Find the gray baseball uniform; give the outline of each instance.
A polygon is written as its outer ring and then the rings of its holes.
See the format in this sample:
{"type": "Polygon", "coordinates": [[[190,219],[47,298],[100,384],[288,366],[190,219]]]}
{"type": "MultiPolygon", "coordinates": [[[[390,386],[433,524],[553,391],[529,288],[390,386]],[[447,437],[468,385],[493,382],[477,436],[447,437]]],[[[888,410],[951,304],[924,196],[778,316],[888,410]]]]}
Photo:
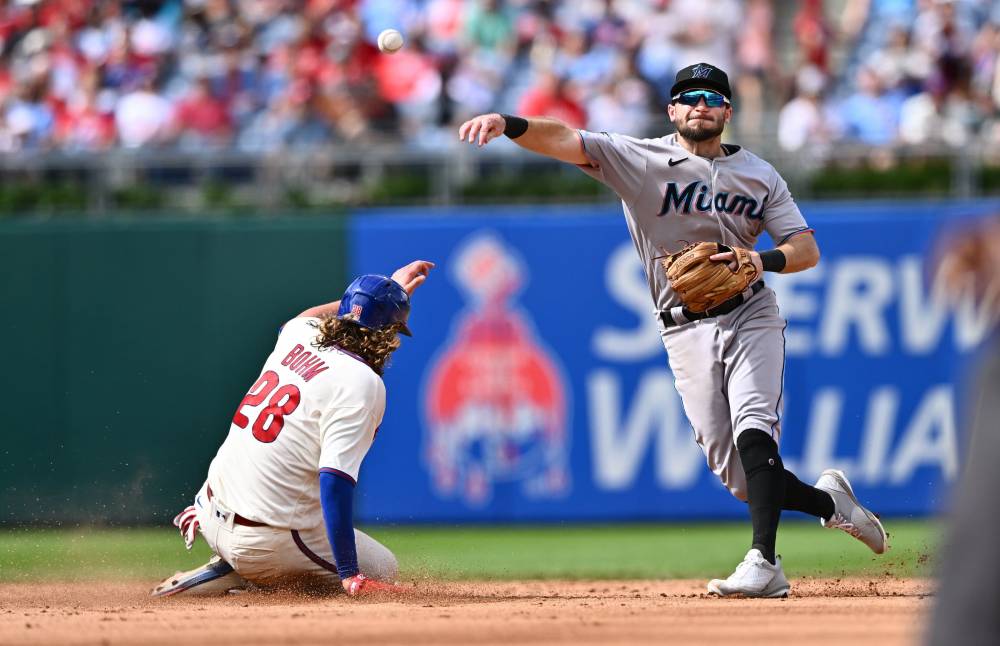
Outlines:
{"type": "Polygon", "coordinates": [[[580,131],[590,166],[580,166],[583,171],[612,188],[622,200],[627,225],[645,269],[661,333],[676,386],[708,464],[737,499],[746,500],[746,480],[734,439],[744,430],[754,428],[768,432],[779,441],[784,354],[784,320],[779,315],[774,293],[766,287],[753,295],[747,303],[727,314],[666,328],[658,315],[681,305],[670,285],[658,259],[690,242],[713,241],[752,249],[763,230],[779,245],[795,234],[811,231],[777,171],[770,164],[739,146],[724,145],[726,155],[710,160],[693,155],[677,143],[677,134],[657,139],[638,139],[622,135],[580,131]]]}

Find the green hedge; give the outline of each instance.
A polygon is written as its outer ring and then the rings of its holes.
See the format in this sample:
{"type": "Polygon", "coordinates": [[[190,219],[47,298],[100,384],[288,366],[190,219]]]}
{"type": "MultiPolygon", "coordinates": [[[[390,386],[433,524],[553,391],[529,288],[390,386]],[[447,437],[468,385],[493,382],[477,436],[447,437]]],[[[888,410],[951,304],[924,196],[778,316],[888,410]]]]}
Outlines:
{"type": "MultiPolygon", "coordinates": [[[[615,199],[609,190],[572,167],[552,164],[483,166],[468,180],[444,196],[429,167],[392,169],[371,185],[360,185],[332,194],[303,185],[283,187],[266,207],[249,198],[241,195],[237,187],[215,180],[181,190],[157,184],[138,184],[113,190],[99,199],[82,180],[17,179],[0,183],[0,216],[75,214],[90,212],[179,212],[229,214],[253,214],[268,211],[337,212],[352,206],[437,203],[447,199],[458,203],[519,202],[589,202],[615,199]]],[[[943,196],[953,193],[953,160],[944,159],[911,159],[885,169],[869,161],[853,164],[833,163],[820,170],[804,175],[789,174],[793,191],[798,199],[943,196]]],[[[1000,164],[977,169],[972,188],[974,195],[1000,194],[1000,164]]]]}
{"type": "Polygon", "coordinates": [[[851,167],[843,167],[833,164],[812,175],[805,183],[805,192],[814,197],[844,197],[848,195],[855,197],[910,195],[948,195],[952,189],[952,164],[948,159],[918,160],[888,168],[879,168],[866,163],[851,167]]]}

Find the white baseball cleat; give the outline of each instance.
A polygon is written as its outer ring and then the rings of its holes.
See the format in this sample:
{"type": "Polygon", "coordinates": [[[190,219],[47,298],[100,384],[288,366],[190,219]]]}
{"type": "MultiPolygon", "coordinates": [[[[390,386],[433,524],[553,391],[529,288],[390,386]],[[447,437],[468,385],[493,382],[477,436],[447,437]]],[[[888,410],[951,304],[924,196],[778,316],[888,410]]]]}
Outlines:
{"type": "Polygon", "coordinates": [[[201,567],[184,572],[179,572],[164,580],[151,591],[150,596],[155,597],[164,597],[182,594],[189,596],[212,596],[225,594],[234,590],[246,588],[247,581],[234,571],[232,566],[215,554],[210,561],[201,567]]]}
{"type": "Polygon", "coordinates": [[[721,596],[742,595],[747,597],[770,598],[788,597],[790,585],[782,570],[780,558],[776,558],[776,562],[773,566],[763,556],[760,550],[751,548],[733,573],[726,580],[712,579],[707,586],[709,593],[721,596]]]}
{"type": "Polygon", "coordinates": [[[844,472],[834,469],[824,470],[814,486],[830,494],[835,504],[835,512],[829,520],[820,519],[820,523],[823,527],[841,529],[862,542],[878,555],[884,553],[888,547],[888,536],[877,516],[859,503],[844,472]]]}

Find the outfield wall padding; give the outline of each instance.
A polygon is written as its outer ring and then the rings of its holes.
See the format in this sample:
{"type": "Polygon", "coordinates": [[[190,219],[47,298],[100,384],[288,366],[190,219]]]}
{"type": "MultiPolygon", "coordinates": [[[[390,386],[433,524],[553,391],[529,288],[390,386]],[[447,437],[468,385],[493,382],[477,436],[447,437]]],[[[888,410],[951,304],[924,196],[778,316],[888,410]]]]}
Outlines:
{"type": "Polygon", "coordinates": [[[279,325],[308,306],[337,299],[346,282],[343,219],[298,217],[249,220],[140,221],[132,219],[0,222],[0,396],[5,439],[0,454],[0,522],[146,522],[165,519],[188,504],[243,394],[257,375],[262,358],[271,350],[279,325]]]}

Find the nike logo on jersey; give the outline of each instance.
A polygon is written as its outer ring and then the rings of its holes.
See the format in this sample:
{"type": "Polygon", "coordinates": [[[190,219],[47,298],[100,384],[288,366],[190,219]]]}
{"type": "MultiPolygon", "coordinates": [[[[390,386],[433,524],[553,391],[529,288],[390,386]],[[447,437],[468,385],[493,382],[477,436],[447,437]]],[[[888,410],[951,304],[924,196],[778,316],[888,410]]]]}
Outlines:
{"type": "Polygon", "coordinates": [[[668,161],[668,166],[672,167],[690,159],[687,157],[676,160],[672,159],[674,158],[669,158],[668,161]]]}
{"type": "MultiPolygon", "coordinates": [[[[662,216],[671,211],[688,214],[693,206],[697,211],[710,212],[713,207],[713,197],[709,194],[708,185],[699,181],[693,181],[680,190],[676,182],[667,183],[661,210],[657,215],[662,216]]],[[[753,197],[725,192],[720,192],[714,195],[714,208],[716,212],[738,215],[742,215],[750,219],[762,219],[769,195],[765,194],[760,201],[753,197]]]]}

